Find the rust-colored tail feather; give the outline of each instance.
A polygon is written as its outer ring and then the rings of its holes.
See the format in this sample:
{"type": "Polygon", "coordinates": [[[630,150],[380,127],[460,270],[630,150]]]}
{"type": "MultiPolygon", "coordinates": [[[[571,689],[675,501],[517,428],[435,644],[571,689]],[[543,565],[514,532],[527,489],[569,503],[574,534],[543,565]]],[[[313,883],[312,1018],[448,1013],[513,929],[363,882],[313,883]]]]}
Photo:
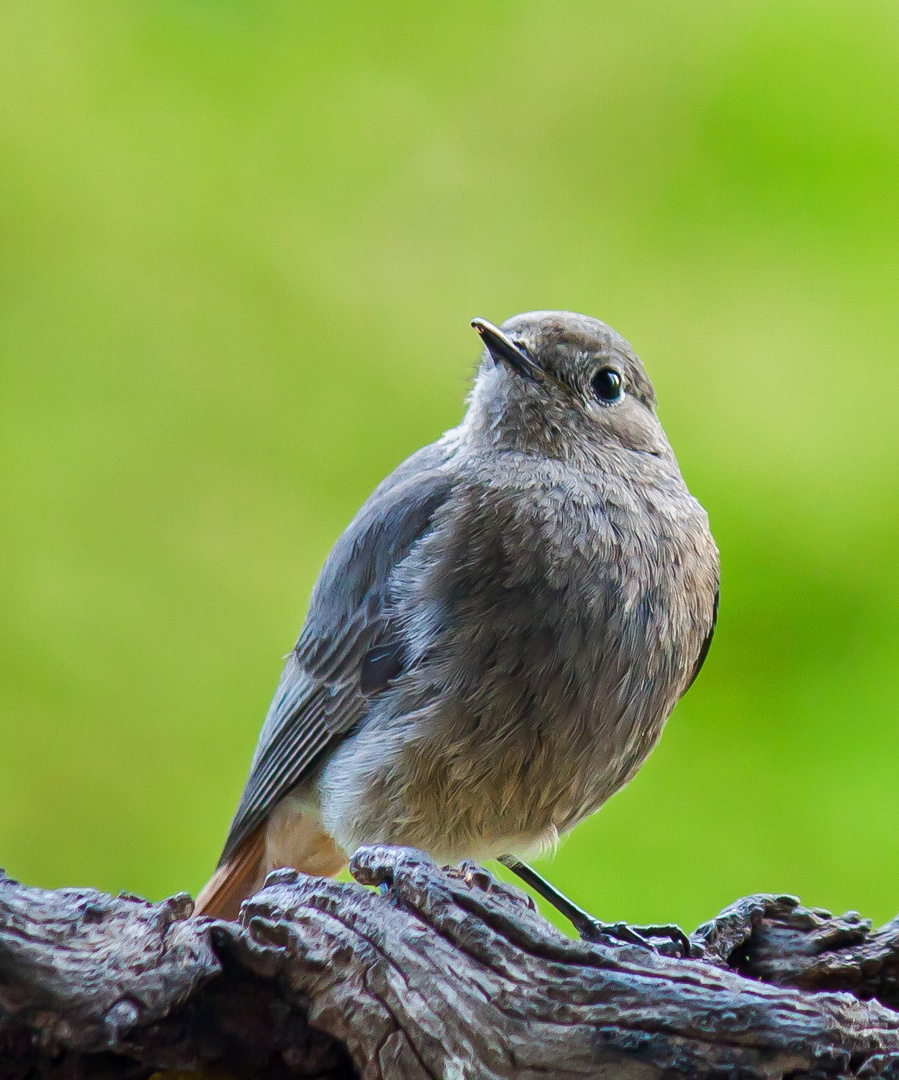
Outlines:
{"type": "Polygon", "coordinates": [[[237,919],[242,900],[251,894],[260,883],[262,864],[265,851],[265,829],[264,824],[256,828],[240,845],[230,860],[218,867],[196,899],[194,914],[229,920],[237,919]]]}
{"type": "Polygon", "coordinates": [[[347,855],[323,829],[317,819],[295,810],[284,802],[267,821],[262,823],[243,840],[230,860],[219,867],[197,897],[194,914],[235,921],[239,913],[241,902],[262,887],[267,872],[278,867],[292,867],[310,876],[334,876],[348,864],[347,855]]]}

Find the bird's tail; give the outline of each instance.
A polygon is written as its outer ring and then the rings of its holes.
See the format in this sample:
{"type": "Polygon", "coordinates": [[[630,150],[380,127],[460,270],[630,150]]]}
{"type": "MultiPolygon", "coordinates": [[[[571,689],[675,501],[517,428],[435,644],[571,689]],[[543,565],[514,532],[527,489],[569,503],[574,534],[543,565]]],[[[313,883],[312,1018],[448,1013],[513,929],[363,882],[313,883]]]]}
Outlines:
{"type": "Polygon", "coordinates": [[[241,902],[260,886],[265,852],[265,827],[263,823],[246,837],[229,860],[220,865],[198,895],[195,903],[194,914],[229,920],[237,919],[241,902]]]}
{"type": "Polygon", "coordinates": [[[293,810],[289,812],[286,800],[282,811],[276,810],[275,814],[246,837],[229,860],[220,865],[196,898],[194,914],[235,921],[239,913],[241,902],[262,887],[267,872],[282,867],[291,867],[305,874],[328,877],[335,875],[347,865],[347,856],[312,816],[293,810]]]}

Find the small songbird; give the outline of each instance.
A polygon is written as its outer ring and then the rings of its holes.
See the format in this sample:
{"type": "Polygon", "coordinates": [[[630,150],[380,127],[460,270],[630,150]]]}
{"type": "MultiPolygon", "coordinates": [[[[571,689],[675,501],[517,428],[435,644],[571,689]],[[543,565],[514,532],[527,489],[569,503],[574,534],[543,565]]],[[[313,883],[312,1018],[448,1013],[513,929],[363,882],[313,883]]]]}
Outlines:
{"type": "Polygon", "coordinates": [[[656,413],[655,391],[632,347],[607,325],[583,314],[551,311],[517,315],[499,327],[474,319],[485,348],[463,422],[406,460],[377,487],[333,548],[315,585],[302,633],[289,657],[260,735],[250,773],[217,869],[197,900],[197,913],[231,919],[273,868],[290,867],[315,875],[334,875],[361,844],[399,844],[423,849],[441,862],[523,855],[549,848],[631,779],[656,743],[676,702],[696,677],[709,647],[717,612],[719,564],[706,513],[689,492],[656,413]]]}

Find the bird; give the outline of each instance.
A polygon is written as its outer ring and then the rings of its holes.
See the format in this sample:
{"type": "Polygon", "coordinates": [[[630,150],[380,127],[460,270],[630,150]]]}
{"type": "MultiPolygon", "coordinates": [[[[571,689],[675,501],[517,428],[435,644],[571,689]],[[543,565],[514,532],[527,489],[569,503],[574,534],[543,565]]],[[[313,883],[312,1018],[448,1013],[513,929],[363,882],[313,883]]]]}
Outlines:
{"type": "Polygon", "coordinates": [[[313,589],[302,631],[283,668],[217,868],[197,899],[195,914],[232,920],[273,869],[289,867],[310,875],[334,876],[361,845],[382,844],[416,847],[443,864],[500,858],[524,877],[545,884],[547,898],[566,900],[522,861],[548,851],[632,778],[662,735],[668,717],[703,665],[716,626],[720,561],[705,510],[689,491],[658,417],[654,388],[631,344],[601,320],[568,311],[537,311],[514,316],[501,324],[472,320],[484,348],[461,423],[409,457],[378,485],[331,549],[313,589]]]}

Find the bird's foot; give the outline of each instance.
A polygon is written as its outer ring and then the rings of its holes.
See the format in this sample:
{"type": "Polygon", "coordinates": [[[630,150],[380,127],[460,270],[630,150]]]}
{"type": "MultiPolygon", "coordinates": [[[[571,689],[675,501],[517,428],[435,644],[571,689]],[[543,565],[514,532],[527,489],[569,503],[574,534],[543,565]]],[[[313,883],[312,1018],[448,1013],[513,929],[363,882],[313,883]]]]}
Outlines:
{"type": "Polygon", "coordinates": [[[682,958],[691,956],[691,945],[690,940],[681,928],[675,925],[633,926],[623,922],[605,923],[589,916],[585,919],[579,919],[574,925],[582,939],[593,942],[599,942],[610,939],[622,944],[637,945],[667,956],[682,958]]]}
{"type": "Polygon", "coordinates": [[[622,922],[612,923],[603,923],[581,908],[525,863],[514,856],[505,855],[498,860],[523,880],[570,921],[582,939],[593,942],[613,941],[623,944],[636,945],[666,956],[682,958],[691,956],[691,943],[685,933],[677,925],[666,925],[635,927],[622,922]]]}

